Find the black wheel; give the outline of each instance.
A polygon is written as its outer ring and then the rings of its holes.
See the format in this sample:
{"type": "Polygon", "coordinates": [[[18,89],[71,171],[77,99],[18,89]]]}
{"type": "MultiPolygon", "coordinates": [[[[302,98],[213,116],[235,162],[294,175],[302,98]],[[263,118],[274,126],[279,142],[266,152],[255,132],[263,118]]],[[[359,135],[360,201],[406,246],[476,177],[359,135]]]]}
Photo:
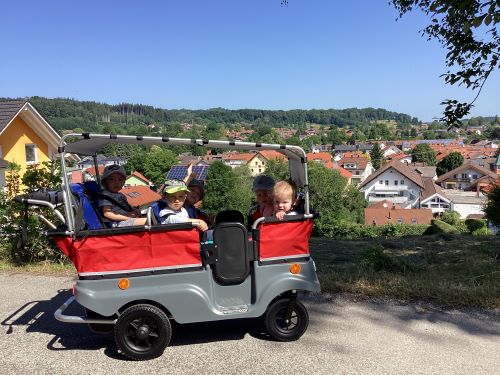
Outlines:
{"type": "Polygon", "coordinates": [[[265,315],[265,323],[267,331],[272,338],[281,341],[294,341],[301,337],[307,329],[309,321],[309,317],[305,306],[300,302],[294,299],[285,298],[276,301],[269,306],[265,315]]]}
{"type": "MultiPolygon", "coordinates": [[[[88,323],[88,326],[90,330],[94,333],[101,334],[109,334],[113,332],[114,328],[114,324],[106,324],[88,323]]],[[[86,308],[85,309],[85,313],[87,318],[98,319],[110,319],[110,317],[106,317],[86,308]]]]}
{"type": "Polygon", "coordinates": [[[155,358],[161,355],[171,339],[171,326],[167,317],[164,312],[155,306],[144,304],[139,304],[127,308],[119,317],[115,326],[115,341],[119,350],[126,356],[134,360],[146,360],[155,358]]]}

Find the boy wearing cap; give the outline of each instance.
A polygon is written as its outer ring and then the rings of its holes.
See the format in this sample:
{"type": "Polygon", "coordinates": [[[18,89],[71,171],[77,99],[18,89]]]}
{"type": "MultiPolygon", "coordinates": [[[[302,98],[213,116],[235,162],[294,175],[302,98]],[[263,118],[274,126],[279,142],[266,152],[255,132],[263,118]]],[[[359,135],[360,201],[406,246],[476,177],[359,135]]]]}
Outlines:
{"type": "Polygon", "coordinates": [[[254,179],[253,183],[252,190],[255,194],[258,204],[250,209],[249,224],[252,225],[254,221],[261,217],[266,217],[273,216],[274,212],[273,190],[275,183],[274,179],[272,177],[264,175],[259,175],[254,179]]]}
{"type": "Polygon", "coordinates": [[[164,185],[162,191],[162,199],[167,205],[167,207],[161,210],[159,214],[161,218],[161,224],[180,223],[192,222],[197,226],[200,231],[205,231],[209,228],[205,221],[200,219],[190,218],[187,210],[183,207],[186,200],[186,196],[189,191],[184,181],[173,179],[175,180],[167,180],[164,185]]]}
{"type": "Polygon", "coordinates": [[[136,225],[145,225],[146,221],[146,218],[141,218],[139,212],[129,205],[125,196],[125,195],[119,192],[123,188],[126,177],[126,173],[123,167],[118,165],[109,165],[104,170],[101,182],[105,189],[100,193],[99,206],[105,218],[111,221],[113,227],[120,227],[136,225]]]}

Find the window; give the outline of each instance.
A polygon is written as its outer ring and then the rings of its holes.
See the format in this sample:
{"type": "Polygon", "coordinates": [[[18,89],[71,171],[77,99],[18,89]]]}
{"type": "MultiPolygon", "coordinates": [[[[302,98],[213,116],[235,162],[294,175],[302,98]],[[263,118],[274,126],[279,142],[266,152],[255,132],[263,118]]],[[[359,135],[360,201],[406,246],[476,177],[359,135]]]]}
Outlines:
{"type": "Polygon", "coordinates": [[[479,175],[475,174],[472,176],[475,181],[478,177],[478,176],[479,175]]]}
{"type": "Polygon", "coordinates": [[[398,186],[398,180],[394,180],[394,185],[397,186],[398,186]]]}
{"type": "Polygon", "coordinates": [[[389,184],[389,180],[385,180],[385,185],[388,186],[389,184]]]}
{"type": "Polygon", "coordinates": [[[462,179],[466,179],[467,178],[467,174],[466,173],[462,173],[461,176],[462,179]]]}
{"type": "Polygon", "coordinates": [[[402,224],[403,222],[404,221],[400,218],[398,218],[397,221],[398,224],[402,224]]]}
{"type": "Polygon", "coordinates": [[[411,221],[412,224],[417,224],[417,219],[416,218],[412,218],[411,221]]]}
{"type": "Polygon", "coordinates": [[[405,181],[404,180],[400,180],[400,184],[403,185],[405,184],[405,181]]]}
{"type": "Polygon", "coordinates": [[[37,149],[36,144],[25,144],[26,163],[29,164],[34,164],[38,162],[37,151],[37,149]]]}
{"type": "Polygon", "coordinates": [[[360,173],[360,171],[355,171],[355,175],[359,175],[360,173]]]}
{"type": "Polygon", "coordinates": [[[381,185],[383,185],[383,180],[379,180],[379,182],[377,182],[381,185]]]}

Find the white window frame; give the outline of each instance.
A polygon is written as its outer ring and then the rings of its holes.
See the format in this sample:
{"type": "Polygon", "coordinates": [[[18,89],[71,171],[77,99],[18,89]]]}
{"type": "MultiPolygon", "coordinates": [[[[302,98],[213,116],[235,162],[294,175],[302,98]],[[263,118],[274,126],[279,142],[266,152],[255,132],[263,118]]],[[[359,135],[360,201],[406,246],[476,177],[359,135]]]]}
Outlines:
{"type": "Polygon", "coordinates": [[[38,164],[39,161],[38,156],[38,148],[36,144],[34,143],[26,143],[25,146],[25,157],[26,163],[27,165],[31,165],[38,164]],[[33,146],[33,148],[34,160],[27,160],[27,156],[28,156],[26,151],[28,146],[33,146]]]}

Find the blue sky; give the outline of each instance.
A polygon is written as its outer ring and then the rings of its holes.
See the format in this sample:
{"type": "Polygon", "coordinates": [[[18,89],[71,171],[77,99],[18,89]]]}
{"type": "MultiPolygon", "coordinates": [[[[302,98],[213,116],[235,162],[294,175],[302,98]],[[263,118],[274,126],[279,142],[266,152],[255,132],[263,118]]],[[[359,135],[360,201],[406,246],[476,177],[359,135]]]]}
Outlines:
{"type": "MultiPolygon", "coordinates": [[[[42,96],[51,98],[62,97],[116,104],[122,102],[139,103],[167,109],[248,108],[271,109],[351,108],[378,107],[415,116],[424,121],[441,116],[442,107],[438,104],[444,99],[453,98],[465,101],[472,99],[474,94],[463,89],[446,85],[439,75],[447,71],[444,62],[445,52],[436,41],[428,41],[418,33],[428,22],[425,15],[415,12],[396,22],[397,12],[384,0],[337,1],[325,0],[289,0],[289,7],[282,7],[279,0],[111,1],[24,0],[4,2],[0,16],[0,97],[42,96]]],[[[497,71],[487,82],[472,114],[486,116],[500,114],[500,76],[497,71]]]]}

